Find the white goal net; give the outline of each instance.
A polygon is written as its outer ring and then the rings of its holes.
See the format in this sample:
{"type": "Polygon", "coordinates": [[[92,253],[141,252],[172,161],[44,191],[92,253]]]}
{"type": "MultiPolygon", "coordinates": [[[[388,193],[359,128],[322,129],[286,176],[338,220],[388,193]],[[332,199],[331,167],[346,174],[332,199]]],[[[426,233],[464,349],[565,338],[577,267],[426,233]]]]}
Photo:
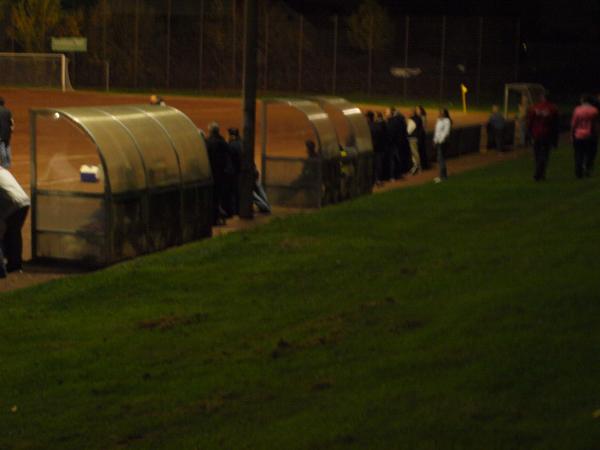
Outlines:
{"type": "Polygon", "coordinates": [[[31,87],[60,89],[63,91],[72,90],[68,69],[68,60],[64,54],[38,53],[12,53],[0,52],[0,86],[31,87]]]}

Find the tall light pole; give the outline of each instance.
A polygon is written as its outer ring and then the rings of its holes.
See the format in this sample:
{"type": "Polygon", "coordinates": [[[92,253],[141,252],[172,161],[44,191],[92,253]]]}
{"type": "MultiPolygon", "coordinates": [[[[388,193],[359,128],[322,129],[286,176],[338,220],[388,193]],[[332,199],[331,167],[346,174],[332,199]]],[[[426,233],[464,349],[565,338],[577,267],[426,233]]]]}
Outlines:
{"type": "Polygon", "coordinates": [[[256,105],[257,63],[257,9],[256,0],[246,0],[244,10],[244,46],[243,69],[243,152],[240,185],[240,205],[239,214],[242,219],[253,219],[253,207],[252,194],[254,183],[254,149],[255,139],[256,105]]]}

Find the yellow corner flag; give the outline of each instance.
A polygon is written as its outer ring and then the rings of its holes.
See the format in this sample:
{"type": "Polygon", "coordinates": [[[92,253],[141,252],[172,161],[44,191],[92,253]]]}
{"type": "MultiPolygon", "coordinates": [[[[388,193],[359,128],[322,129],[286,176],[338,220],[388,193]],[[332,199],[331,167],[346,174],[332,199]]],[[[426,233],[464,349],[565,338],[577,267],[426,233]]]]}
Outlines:
{"type": "Polygon", "coordinates": [[[463,112],[466,113],[467,113],[466,95],[468,91],[467,87],[466,87],[462,82],[460,86],[461,88],[462,98],[463,108],[463,112]]]}

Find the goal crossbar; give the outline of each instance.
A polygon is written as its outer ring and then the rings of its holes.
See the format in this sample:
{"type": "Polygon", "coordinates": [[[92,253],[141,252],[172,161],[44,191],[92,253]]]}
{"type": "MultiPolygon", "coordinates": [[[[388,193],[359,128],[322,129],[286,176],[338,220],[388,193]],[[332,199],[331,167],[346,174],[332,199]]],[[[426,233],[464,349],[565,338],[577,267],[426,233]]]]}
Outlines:
{"type": "Polygon", "coordinates": [[[64,54],[58,53],[24,53],[0,52],[0,85],[9,86],[37,87],[61,89],[63,92],[73,89],[70,81],[68,68],[69,60],[64,54]]]}

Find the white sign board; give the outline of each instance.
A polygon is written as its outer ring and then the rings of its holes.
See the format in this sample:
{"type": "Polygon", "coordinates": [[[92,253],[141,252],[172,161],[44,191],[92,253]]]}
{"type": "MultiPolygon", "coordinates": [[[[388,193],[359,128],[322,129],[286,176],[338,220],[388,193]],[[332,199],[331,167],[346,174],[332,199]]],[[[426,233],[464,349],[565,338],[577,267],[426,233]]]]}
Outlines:
{"type": "Polygon", "coordinates": [[[79,37],[51,37],[51,47],[52,51],[61,52],[87,52],[87,38],[79,37]]]}

